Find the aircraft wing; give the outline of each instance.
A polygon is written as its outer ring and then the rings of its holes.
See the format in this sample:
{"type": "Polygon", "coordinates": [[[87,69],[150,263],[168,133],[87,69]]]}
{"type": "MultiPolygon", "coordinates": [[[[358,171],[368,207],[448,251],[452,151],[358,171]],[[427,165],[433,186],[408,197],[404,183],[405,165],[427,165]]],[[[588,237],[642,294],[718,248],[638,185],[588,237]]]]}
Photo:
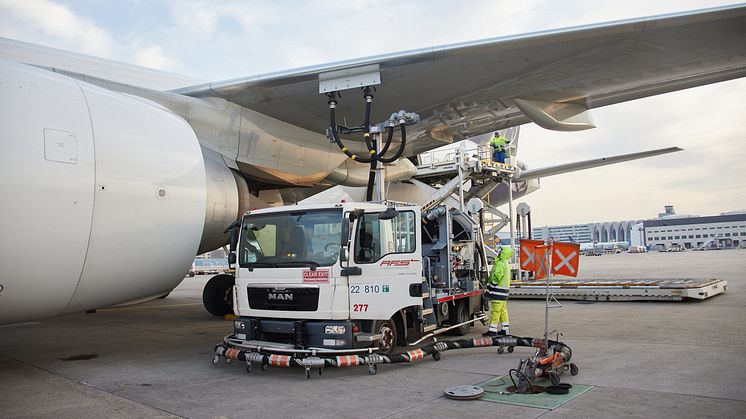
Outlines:
{"type": "MultiPolygon", "coordinates": [[[[327,80],[337,72],[352,74],[372,69],[379,72],[380,80],[373,105],[372,122],[381,122],[400,109],[419,113],[423,121],[409,128],[406,155],[411,155],[455,141],[532,121],[546,128],[558,130],[576,130],[594,127],[587,110],[640,98],[746,76],[746,4],[641,18],[426,48],[187,87],[171,92],[197,97],[219,97],[272,117],[322,134],[329,125],[327,98],[319,92],[319,79],[327,80]]],[[[363,95],[356,90],[346,90],[337,109],[337,121],[354,125],[362,122],[363,95]]]]}
{"type": "Polygon", "coordinates": [[[520,171],[514,178],[515,181],[524,181],[571,172],[623,162],[675,152],[684,150],[678,147],[670,147],[666,148],[634,153],[601,158],[564,164],[533,169],[525,169],[520,171]]]}

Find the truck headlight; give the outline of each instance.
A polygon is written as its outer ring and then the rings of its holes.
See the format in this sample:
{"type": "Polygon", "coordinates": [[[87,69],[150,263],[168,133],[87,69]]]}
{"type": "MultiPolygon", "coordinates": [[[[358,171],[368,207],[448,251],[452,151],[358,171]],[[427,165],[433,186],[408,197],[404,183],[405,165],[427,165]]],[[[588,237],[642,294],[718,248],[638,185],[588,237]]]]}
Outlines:
{"type": "Polygon", "coordinates": [[[234,330],[244,330],[245,328],[245,324],[241,321],[234,321],[234,330]]]}
{"type": "Polygon", "coordinates": [[[344,325],[326,325],[324,331],[325,334],[330,335],[341,335],[346,333],[346,326],[344,325]]]}

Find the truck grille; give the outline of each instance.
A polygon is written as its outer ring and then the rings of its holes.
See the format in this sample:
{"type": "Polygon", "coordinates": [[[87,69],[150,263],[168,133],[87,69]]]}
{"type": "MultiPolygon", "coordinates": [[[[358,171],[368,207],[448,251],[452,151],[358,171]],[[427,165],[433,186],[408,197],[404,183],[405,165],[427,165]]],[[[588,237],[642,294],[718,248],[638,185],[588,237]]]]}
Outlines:
{"type": "Polygon", "coordinates": [[[316,311],[318,307],[319,292],[319,288],[287,288],[283,289],[269,288],[257,288],[249,287],[248,292],[249,307],[253,309],[270,310],[297,311],[316,311]]]}

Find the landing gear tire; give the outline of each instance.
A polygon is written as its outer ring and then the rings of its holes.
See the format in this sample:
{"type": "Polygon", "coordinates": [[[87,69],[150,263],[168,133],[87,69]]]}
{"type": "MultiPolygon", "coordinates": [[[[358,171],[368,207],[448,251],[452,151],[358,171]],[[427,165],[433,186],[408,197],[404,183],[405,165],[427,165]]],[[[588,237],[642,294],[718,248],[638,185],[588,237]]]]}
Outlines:
{"type": "Polygon", "coordinates": [[[435,361],[439,361],[441,358],[441,353],[436,351],[436,352],[433,353],[432,356],[435,361]]]}
{"type": "Polygon", "coordinates": [[[373,333],[382,335],[378,345],[379,351],[377,352],[384,354],[388,354],[392,353],[396,345],[397,330],[395,322],[391,319],[387,320],[377,321],[374,324],[373,333]]]}
{"type": "Polygon", "coordinates": [[[503,347],[498,347],[497,352],[497,353],[501,355],[505,352],[504,351],[503,347]]]}
{"type": "MultiPolygon", "coordinates": [[[[468,312],[467,304],[464,302],[457,304],[455,315],[453,320],[454,324],[458,324],[463,323],[470,320],[468,312]]],[[[456,335],[463,336],[468,334],[471,328],[471,324],[466,324],[452,330],[450,334],[456,335]]]]}
{"type": "Polygon", "coordinates": [[[508,353],[513,353],[514,351],[514,347],[512,346],[508,346],[507,349],[508,353]]]}
{"type": "Polygon", "coordinates": [[[203,290],[203,304],[206,310],[211,314],[218,317],[222,317],[233,312],[231,291],[235,282],[235,277],[227,274],[221,274],[213,277],[207,282],[203,290]]]}
{"type": "Polygon", "coordinates": [[[377,365],[373,364],[370,364],[368,370],[369,375],[376,375],[377,371],[377,365]]]}

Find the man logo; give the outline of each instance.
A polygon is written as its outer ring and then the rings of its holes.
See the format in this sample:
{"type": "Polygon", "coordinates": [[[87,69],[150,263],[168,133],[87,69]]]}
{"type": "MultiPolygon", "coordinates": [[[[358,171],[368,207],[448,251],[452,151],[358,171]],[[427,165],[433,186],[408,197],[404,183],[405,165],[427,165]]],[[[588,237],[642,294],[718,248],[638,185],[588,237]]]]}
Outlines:
{"type": "Polygon", "coordinates": [[[268,300],[273,301],[293,301],[293,297],[294,297],[292,293],[272,292],[268,293],[268,300]]]}

